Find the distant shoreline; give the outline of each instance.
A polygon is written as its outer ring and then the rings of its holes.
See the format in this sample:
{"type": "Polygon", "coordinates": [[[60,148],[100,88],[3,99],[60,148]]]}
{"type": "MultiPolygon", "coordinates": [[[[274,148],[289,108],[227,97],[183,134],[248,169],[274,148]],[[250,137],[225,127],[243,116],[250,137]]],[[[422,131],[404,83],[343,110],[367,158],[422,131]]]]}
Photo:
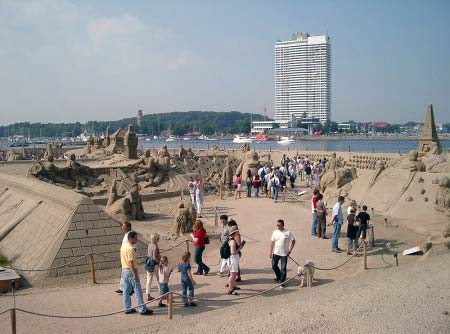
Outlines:
{"type": "MultiPolygon", "coordinates": [[[[395,140],[402,141],[418,141],[421,137],[416,137],[386,136],[308,136],[306,137],[300,137],[296,140],[302,141],[301,140],[315,141],[320,140],[365,140],[372,141],[376,140],[383,141],[395,140]]],[[[450,137],[439,137],[439,140],[444,141],[450,141],[450,137]]]]}

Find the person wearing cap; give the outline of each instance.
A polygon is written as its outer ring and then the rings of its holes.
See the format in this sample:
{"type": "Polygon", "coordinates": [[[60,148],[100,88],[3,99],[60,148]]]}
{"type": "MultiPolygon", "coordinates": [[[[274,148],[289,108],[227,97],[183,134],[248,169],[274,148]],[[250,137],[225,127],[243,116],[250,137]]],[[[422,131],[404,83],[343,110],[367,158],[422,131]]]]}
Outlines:
{"type": "Polygon", "coordinates": [[[230,249],[230,256],[228,260],[228,265],[230,273],[229,280],[228,284],[229,288],[228,294],[237,295],[239,294],[234,290],[241,290],[237,287],[236,283],[237,275],[238,277],[240,259],[239,254],[240,247],[235,238],[240,237],[238,226],[233,226],[229,228],[229,237],[228,241],[230,249]]]}
{"type": "Polygon", "coordinates": [[[341,228],[343,224],[344,220],[342,209],[342,206],[345,200],[344,196],[339,196],[338,199],[337,203],[334,205],[332,213],[332,220],[331,225],[333,225],[334,229],[332,243],[332,252],[333,252],[339,253],[343,251],[338,247],[338,241],[340,234],[341,228]]]}
{"type": "Polygon", "coordinates": [[[274,280],[275,282],[282,283],[281,287],[282,289],[286,287],[284,283],[286,281],[287,271],[287,263],[288,257],[291,253],[295,245],[295,238],[293,234],[288,230],[284,228],[284,220],[280,219],[277,222],[277,229],[273,231],[271,239],[269,256],[272,260],[272,268],[276,276],[274,280]],[[279,263],[281,260],[281,268],[280,270],[279,263]]]}

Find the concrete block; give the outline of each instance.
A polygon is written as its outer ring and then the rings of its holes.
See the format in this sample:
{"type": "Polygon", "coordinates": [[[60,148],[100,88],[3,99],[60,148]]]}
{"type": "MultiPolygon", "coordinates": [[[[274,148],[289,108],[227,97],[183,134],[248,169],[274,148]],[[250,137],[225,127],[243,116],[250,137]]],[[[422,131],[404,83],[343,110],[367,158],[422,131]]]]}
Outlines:
{"type": "Polygon", "coordinates": [[[100,270],[105,269],[109,269],[118,267],[118,266],[115,261],[111,261],[109,262],[105,262],[96,264],[96,268],[100,270]]]}
{"type": "Polygon", "coordinates": [[[88,230],[88,236],[91,237],[104,236],[105,234],[105,230],[101,228],[95,229],[96,228],[88,230]]]}
{"type": "Polygon", "coordinates": [[[90,272],[90,265],[82,265],[77,267],[78,269],[78,273],[83,273],[90,272]]]}
{"type": "Polygon", "coordinates": [[[63,276],[67,275],[78,274],[78,267],[76,266],[72,266],[74,267],[65,267],[57,269],[58,275],[59,276],[63,276]]]}
{"type": "Polygon", "coordinates": [[[110,219],[110,217],[107,213],[102,210],[99,212],[100,219],[110,219]]]}
{"type": "Polygon", "coordinates": [[[110,248],[112,252],[120,252],[120,250],[121,244],[115,243],[117,244],[110,244],[110,248]]]}
{"type": "Polygon", "coordinates": [[[97,205],[89,205],[89,210],[92,214],[93,213],[101,211],[101,207],[100,209],[97,205]]]}
{"type": "Polygon", "coordinates": [[[85,255],[89,253],[90,253],[90,247],[80,247],[78,248],[73,248],[72,250],[75,257],[77,257],[85,255]]]}
{"type": "Polygon", "coordinates": [[[74,223],[70,223],[69,228],[68,230],[71,231],[78,229],[77,228],[75,224],[74,223]]]}
{"type": "Polygon", "coordinates": [[[56,258],[65,258],[74,256],[71,248],[66,248],[68,249],[60,249],[58,253],[57,254],[56,258]]]}
{"type": "Polygon", "coordinates": [[[89,212],[89,205],[83,204],[79,206],[77,210],[77,213],[85,213],[89,212]]]}
{"type": "Polygon", "coordinates": [[[85,254],[82,254],[82,255],[74,257],[65,258],[65,263],[71,263],[72,261],[78,260],[75,262],[69,265],[70,267],[75,266],[81,265],[88,264],[88,258],[87,258],[80,259],[80,257],[85,254]]]}
{"type": "Polygon", "coordinates": [[[115,236],[100,236],[99,239],[99,243],[102,245],[112,244],[116,244],[117,242],[115,236]]]}
{"type": "Polygon", "coordinates": [[[100,219],[100,215],[98,213],[94,213],[88,212],[90,213],[84,213],[82,214],[84,222],[85,221],[94,221],[100,219]]]}
{"type": "Polygon", "coordinates": [[[121,234],[123,238],[123,233],[121,227],[112,227],[110,228],[105,228],[104,231],[105,231],[105,235],[114,235],[121,234]]]}
{"type": "Polygon", "coordinates": [[[65,263],[64,258],[58,258],[56,259],[55,259],[52,265],[51,266],[51,267],[55,267],[64,265],[65,263]]]}
{"type": "Polygon", "coordinates": [[[77,215],[76,213],[72,219],[72,222],[79,222],[83,221],[83,218],[81,214],[79,213],[77,213],[77,215]]]}
{"type": "Polygon", "coordinates": [[[78,239],[82,238],[87,237],[90,235],[86,233],[86,230],[77,230],[75,231],[68,231],[68,235],[69,239],[78,239]]]}
{"type": "Polygon", "coordinates": [[[93,246],[93,252],[96,253],[102,254],[105,253],[110,253],[111,251],[109,245],[101,245],[99,246],[93,246]]]}
{"type": "Polygon", "coordinates": [[[96,264],[101,263],[106,261],[106,258],[102,257],[103,256],[94,255],[94,263],[96,264]]]}
{"type": "Polygon", "coordinates": [[[90,221],[83,221],[75,223],[77,231],[78,230],[83,230],[90,229],[94,228],[93,223],[90,221]]]}
{"type": "Polygon", "coordinates": [[[89,246],[100,245],[100,243],[98,237],[91,237],[89,238],[82,238],[81,241],[81,245],[84,246],[89,246]]]}
{"type": "Polygon", "coordinates": [[[116,227],[120,227],[120,228],[122,227],[122,223],[119,222],[111,218],[109,220],[111,224],[111,226],[116,227]]]}
{"type": "Polygon", "coordinates": [[[64,240],[61,247],[63,249],[70,248],[81,247],[81,243],[80,239],[74,239],[70,240],[64,240]]]}
{"type": "Polygon", "coordinates": [[[111,224],[109,220],[107,219],[101,219],[92,222],[94,228],[106,228],[111,227],[111,224]]]}

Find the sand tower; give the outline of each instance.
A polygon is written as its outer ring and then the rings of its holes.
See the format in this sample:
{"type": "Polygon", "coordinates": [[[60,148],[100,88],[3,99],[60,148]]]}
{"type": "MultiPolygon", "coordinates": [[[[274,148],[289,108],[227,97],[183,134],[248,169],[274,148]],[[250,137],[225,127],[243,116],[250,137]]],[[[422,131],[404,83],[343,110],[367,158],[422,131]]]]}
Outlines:
{"type": "Polygon", "coordinates": [[[435,145],[440,146],[439,140],[437,135],[432,104],[429,104],[428,107],[426,117],[426,121],[422,132],[417,151],[420,152],[425,153],[430,151],[431,147],[435,145]]]}

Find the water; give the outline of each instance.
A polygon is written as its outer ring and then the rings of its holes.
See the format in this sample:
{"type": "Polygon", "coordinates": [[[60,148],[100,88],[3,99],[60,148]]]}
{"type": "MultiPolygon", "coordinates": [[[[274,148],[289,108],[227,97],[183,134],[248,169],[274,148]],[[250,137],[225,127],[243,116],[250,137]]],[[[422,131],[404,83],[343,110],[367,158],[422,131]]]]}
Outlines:
{"type": "MultiPolygon", "coordinates": [[[[407,153],[411,150],[416,149],[418,144],[419,139],[403,140],[382,140],[354,139],[350,140],[340,139],[321,140],[300,140],[288,145],[284,144],[279,144],[275,141],[256,142],[250,143],[250,147],[259,150],[271,150],[311,151],[364,152],[387,153],[399,153],[403,154],[407,153]]],[[[191,147],[195,149],[206,149],[217,144],[220,148],[233,149],[238,149],[242,144],[233,143],[229,141],[205,141],[197,140],[189,141],[179,140],[181,141],[166,142],[162,140],[153,140],[149,141],[139,141],[139,148],[157,148],[164,144],[169,148],[178,148],[182,145],[186,148],[191,147]]],[[[444,149],[450,150],[450,140],[441,140],[441,145],[444,149]]]]}

